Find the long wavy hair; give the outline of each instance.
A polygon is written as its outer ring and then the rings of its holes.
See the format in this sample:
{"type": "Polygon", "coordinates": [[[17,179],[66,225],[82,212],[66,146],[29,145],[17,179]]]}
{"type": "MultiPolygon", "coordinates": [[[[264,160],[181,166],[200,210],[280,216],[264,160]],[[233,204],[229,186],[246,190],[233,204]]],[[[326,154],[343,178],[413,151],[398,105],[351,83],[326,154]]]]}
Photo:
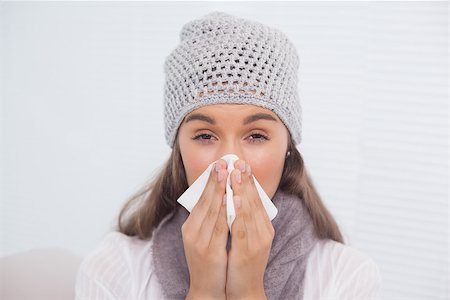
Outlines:
{"type": "MultiPolygon", "coordinates": [[[[189,187],[188,185],[180,151],[177,133],[170,157],[149,182],[129,198],[120,211],[117,224],[115,230],[129,236],[135,236],[143,240],[152,238],[153,229],[157,227],[163,218],[175,210],[179,204],[175,201],[189,187]]],[[[293,143],[290,134],[288,149],[290,155],[286,157],[280,182],[278,188],[287,193],[295,195],[303,199],[312,219],[317,236],[322,239],[331,239],[340,243],[344,244],[343,237],[335,220],[324,204],[311,179],[305,167],[303,159],[300,153],[293,143]]]]}

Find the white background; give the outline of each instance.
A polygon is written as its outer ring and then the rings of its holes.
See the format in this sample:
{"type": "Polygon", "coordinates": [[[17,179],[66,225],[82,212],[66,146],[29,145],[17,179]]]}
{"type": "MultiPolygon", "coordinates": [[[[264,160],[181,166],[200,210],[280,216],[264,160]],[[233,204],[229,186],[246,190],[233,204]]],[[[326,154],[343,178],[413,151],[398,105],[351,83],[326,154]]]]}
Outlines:
{"type": "Polygon", "coordinates": [[[39,3],[2,2],[0,6],[1,170],[0,193],[1,257],[37,248],[62,248],[82,257],[95,247],[100,238],[115,225],[118,212],[129,196],[147,182],[169,156],[170,149],[165,142],[163,132],[163,60],[178,43],[180,29],[187,22],[216,9],[282,29],[297,47],[300,57],[299,89],[303,108],[303,141],[298,147],[321,195],[341,227],[347,243],[370,256],[378,263],[383,278],[382,299],[448,299],[448,2],[292,2],[157,2],[39,3]]]}

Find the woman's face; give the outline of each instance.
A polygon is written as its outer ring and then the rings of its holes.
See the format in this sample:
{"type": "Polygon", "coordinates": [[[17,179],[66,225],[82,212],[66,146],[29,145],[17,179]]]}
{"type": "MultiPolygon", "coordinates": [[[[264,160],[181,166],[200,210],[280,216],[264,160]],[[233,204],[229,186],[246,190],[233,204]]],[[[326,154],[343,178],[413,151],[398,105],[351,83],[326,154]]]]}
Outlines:
{"type": "Polygon", "coordinates": [[[227,154],[233,153],[250,165],[253,174],[269,197],[272,198],[278,187],[282,173],[288,145],[288,130],[275,113],[267,109],[254,105],[232,104],[218,104],[200,107],[186,115],[180,127],[178,135],[180,149],[189,187],[205,170],[209,164],[227,154]]]}

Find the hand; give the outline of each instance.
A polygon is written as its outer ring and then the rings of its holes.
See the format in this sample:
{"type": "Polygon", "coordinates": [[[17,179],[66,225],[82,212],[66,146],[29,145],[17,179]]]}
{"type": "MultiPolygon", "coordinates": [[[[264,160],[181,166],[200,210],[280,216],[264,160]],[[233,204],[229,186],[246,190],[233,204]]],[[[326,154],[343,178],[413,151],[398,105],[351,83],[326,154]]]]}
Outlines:
{"type": "Polygon", "coordinates": [[[256,188],[249,164],[246,164],[244,160],[237,160],[234,165],[235,169],[231,173],[231,183],[233,191],[236,216],[231,229],[231,248],[228,254],[228,260],[226,290],[227,299],[266,299],[264,288],[264,273],[267,265],[270,252],[275,231],[262,203],[256,188]],[[241,180],[240,184],[236,178],[236,174],[240,174],[241,180]],[[240,167],[246,170],[241,174],[240,167]]]}
{"type": "Polygon", "coordinates": [[[228,176],[227,165],[225,160],[221,159],[216,162],[220,169],[218,172],[213,167],[207,183],[203,192],[199,200],[182,226],[182,233],[184,248],[190,276],[190,289],[187,298],[198,299],[226,299],[225,289],[226,283],[227,253],[226,246],[229,232],[227,223],[226,212],[226,205],[223,200],[225,196],[225,190],[226,180],[228,176]],[[221,176],[221,181],[217,181],[219,176],[221,176]]]}

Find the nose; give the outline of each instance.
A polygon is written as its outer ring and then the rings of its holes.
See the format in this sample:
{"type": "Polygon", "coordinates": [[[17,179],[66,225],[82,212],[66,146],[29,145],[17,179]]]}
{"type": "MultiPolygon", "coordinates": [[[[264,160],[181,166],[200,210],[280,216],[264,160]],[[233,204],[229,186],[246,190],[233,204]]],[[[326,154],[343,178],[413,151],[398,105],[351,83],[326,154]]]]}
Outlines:
{"type": "MultiPolygon", "coordinates": [[[[237,156],[238,158],[238,160],[245,160],[244,154],[240,147],[233,145],[226,145],[221,149],[220,153],[219,158],[221,158],[226,155],[233,154],[237,156]]],[[[236,161],[233,161],[233,166],[236,161]]],[[[228,164],[227,165],[228,167],[228,164]]]]}

